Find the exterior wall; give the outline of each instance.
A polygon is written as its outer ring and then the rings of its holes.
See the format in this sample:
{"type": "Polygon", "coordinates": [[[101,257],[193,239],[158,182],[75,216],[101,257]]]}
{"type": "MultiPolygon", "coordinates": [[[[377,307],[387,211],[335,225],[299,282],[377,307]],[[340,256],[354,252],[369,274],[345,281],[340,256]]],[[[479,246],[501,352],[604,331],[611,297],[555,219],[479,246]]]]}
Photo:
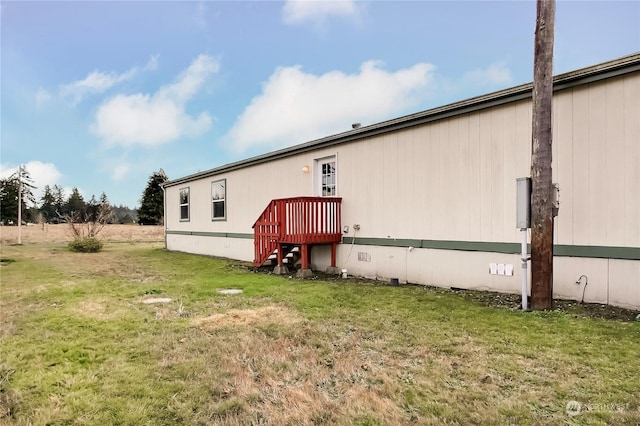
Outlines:
{"type": "Polygon", "coordinates": [[[171,250],[203,255],[213,255],[220,257],[245,261],[249,262],[253,260],[253,240],[246,238],[220,237],[213,237],[206,235],[191,235],[167,234],[167,247],[171,250]]]}
{"type": "MultiPolygon", "coordinates": [[[[338,266],[347,268],[351,274],[383,279],[394,277],[413,283],[513,292],[520,292],[520,232],[515,225],[516,178],[530,175],[531,123],[531,100],[522,100],[354,141],[298,154],[166,188],[167,245],[169,249],[249,260],[253,259],[252,224],[271,199],[314,194],[314,160],[331,154],[337,157],[338,196],[343,197],[342,222],[351,228],[338,248],[338,266]],[[211,182],[220,179],[227,180],[227,221],[211,220],[211,182]],[[189,222],[179,222],[178,189],[189,186],[191,198],[189,222]],[[488,263],[506,263],[514,265],[514,276],[489,275],[488,263]],[[455,249],[432,248],[423,242],[436,242],[435,246],[455,249]],[[312,170],[303,174],[304,165],[312,170]],[[476,243],[473,249],[464,246],[476,243]]],[[[557,92],[554,97],[553,174],[560,187],[560,211],[555,223],[555,244],[566,251],[554,261],[554,290],[557,297],[581,300],[583,287],[574,282],[582,274],[589,276],[584,300],[640,308],[640,152],[640,72],[573,87],[557,92]],[[633,250],[632,258],[611,259],[606,250],[612,247],[633,250]],[[582,257],[569,257],[579,249],[582,257]]],[[[313,247],[312,262],[321,270],[330,264],[328,247],[313,247]]]]}
{"type": "Polygon", "coordinates": [[[360,224],[359,236],[372,238],[449,240],[454,241],[519,241],[519,234],[515,227],[515,178],[529,175],[531,106],[527,101],[517,103],[436,122],[426,126],[412,128],[368,140],[364,143],[349,144],[341,147],[339,163],[339,192],[343,199],[343,223],[360,224]]]}
{"type": "Polygon", "coordinates": [[[561,211],[556,221],[556,244],[640,247],[640,76],[638,72],[618,78],[573,88],[562,92],[554,99],[554,180],[560,183],[561,211]]]}
{"type": "Polygon", "coordinates": [[[193,231],[219,233],[252,233],[252,225],[268,204],[273,199],[312,194],[313,173],[303,173],[302,169],[305,165],[312,167],[313,159],[319,155],[315,153],[299,156],[286,158],[278,161],[234,171],[166,188],[166,228],[170,231],[193,231]],[[226,179],[227,219],[220,221],[212,221],[211,188],[212,181],[226,179]],[[179,189],[190,187],[190,221],[179,221],[180,213],[178,197],[179,189]]]}
{"type": "MultiPolygon", "coordinates": [[[[398,278],[403,283],[414,283],[444,287],[454,287],[475,290],[486,290],[519,294],[521,290],[521,263],[519,254],[495,253],[476,251],[440,250],[417,248],[374,246],[354,245],[350,255],[350,245],[344,244],[338,247],[338,265],[352,274],[385,281],[389,281],[390,277],[398,278]],[[489,263],[513,264],[513,275],[489,275],[489,263]],[[368,253],[370,261],[358,261],[358,253],[368,253]]],[[[586,302],[608,304],[634,309],[640,309],[640,260],[602,259],[570,257],[554,257],[554,298],[581,300],[586,302]],[[580,284],[576,284],[576,279],[583,274],[589,278],[585,289],[584,278],[580,284]]],[[[316,258],[319,265],[328,265],[328,251],[324,251],[322,258],[316,258]]],[[[527,282],[531,281],[529,268],[527,282]]]]}

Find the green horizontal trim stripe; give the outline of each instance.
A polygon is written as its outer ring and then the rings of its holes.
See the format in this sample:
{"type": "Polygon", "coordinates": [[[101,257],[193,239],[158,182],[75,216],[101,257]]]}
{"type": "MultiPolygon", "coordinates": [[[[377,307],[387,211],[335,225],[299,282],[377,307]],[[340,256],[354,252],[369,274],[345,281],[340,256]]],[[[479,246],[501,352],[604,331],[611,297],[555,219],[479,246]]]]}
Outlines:
{"type": "MultiPolygon", "coordinates": [[[[494,242],[435,240],[375,238],[356,237],[354,242],[354,237],[343,237],[343,244],[352,244],[391,247],[409,247],[446,250],[475,251],[509,254],[519,254],[522,246],[518,243],[494,242]]],[[[600,258],[631,260],[640,260],[640,247],[593,246],[575,245],[554,245],[554,256],[565,257],[600,258]]],[[[166,234],[224,238],[253,239],[254,235],[250,233],[234,233],[166,230],[166,234]]],[[[530,253],[530,244],[527,249],[530,253]]]]}
{"type": "Polygon", "coordinates": [[[228,238],[251,239],[255,238],[253,233],[236,233],[214,232],[192,231],[166,230],[166,234],[177,235],[200,236],[207,237],[228,238]]]}
{"type": "Polygon", "coordinates": [[[519,254],[521,251],[521,245],[517,243],[495,242],[454,241],[435,240],[422,240],[422,248],[453,250],[474,251],[479,251],[512,254],[519,254]]]}
{"type": "Polygon", "coordinates": [[[640,260],[640,247],[627,247],[605,246],[592,246],[570,245],[554,245],[554,255],[557,256],[580,257],[603,258],[633,260],[640,260]]]}
{"type": "MultiPolygon", "coordinates": [[[[395,247],[414,247],[418,248],[421,247],[421,240],[413,239],[405,239],[383,238],[356,238],[355,244],[366,245],[386,246],[395,247]]],[[[343,244],[352,244],[354,238],[347,237],[343,237],[343,244]]]]}
{"type": "MultiPolygon", "coordinates": [[[[361,238],[357,237],[354,244],[363,245],[390,246],[401,247],[410,247],[449,250],[476,251],[504,253],[520,253],[520,244],[514,243],[490,242],[457,241],[437,240],[402,239],[382,238],[361,238]]],[[[343,237],[343,244],[352,244],[354,239],[351,237],[343,237]]]]}
{"type": "MultiPolygon", "coordinates": [[[[355,238],[355,239],[355,244],[364,245],[424,248],[446,250],[477,251],[510,254],[519,254],[522,246],[518,243],[462,241],[404,239],[378,238],[355,238]]],[[[565,257],[604,258],[630,260],[640,260],[640,247],[591,246],[575,245],[554,245],[554,256],[565,257]]],[[[353,244],[354,237],[343,237],[343,244],[353,244]]],[[[530,252],[530,244],[527,251],[530,252]]]]}
{"type": "Polygon", "coordinates": [[[248,239],[252,239],[254,238],[254,234],[252,233],[228,233],[226,234],[228,238],[235,238],[248,239]]]}

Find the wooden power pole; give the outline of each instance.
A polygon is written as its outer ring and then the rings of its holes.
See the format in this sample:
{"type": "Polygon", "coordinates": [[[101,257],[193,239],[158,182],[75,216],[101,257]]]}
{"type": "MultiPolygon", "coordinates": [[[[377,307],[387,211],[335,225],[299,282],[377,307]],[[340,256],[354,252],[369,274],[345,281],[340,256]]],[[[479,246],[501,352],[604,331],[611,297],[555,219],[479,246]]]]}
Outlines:
{"type": "Polygon", "coordinates": [[[537,310],[551,309],[553,305],[553,208],[552,165],[552,108],[553,86],[553,58],[555,15],[555,0],[537,0],[537,12],[535,34],[534,61],[532,141],[532,163],[531,168],[532,184],[531,207],[531,271],[532,275],[531,292],[532,309],[537,310]]]}
{"type": "Polygon", "coordinates": [[[18,210],[17,214],[18,216],[18,245],[22,244],[22,239],[21,235],[22,229],[22,200],[23,182],[22,184],[23,170],[22,165],[20,165],[18,172],[18,210]]]}

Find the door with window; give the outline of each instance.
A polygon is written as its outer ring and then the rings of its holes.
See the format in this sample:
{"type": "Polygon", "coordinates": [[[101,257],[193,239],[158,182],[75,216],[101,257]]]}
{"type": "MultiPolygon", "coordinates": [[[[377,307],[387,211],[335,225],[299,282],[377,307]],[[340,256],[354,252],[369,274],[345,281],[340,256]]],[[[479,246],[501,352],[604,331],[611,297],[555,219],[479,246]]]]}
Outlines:
{"type": "MultiPolygon", "coordinates": [[[[338,193],[337,180],[337,159],[335,155],[316,159],[314,163],[314,195],[322,197],[337,197],[338,193]]],[[[319,215],[314,222],[323,224],[317,232],[322,233],[335,232],[334,228],[338,213],[336,204],[323,204],[320,210],[313,213],[319,215]]]]}

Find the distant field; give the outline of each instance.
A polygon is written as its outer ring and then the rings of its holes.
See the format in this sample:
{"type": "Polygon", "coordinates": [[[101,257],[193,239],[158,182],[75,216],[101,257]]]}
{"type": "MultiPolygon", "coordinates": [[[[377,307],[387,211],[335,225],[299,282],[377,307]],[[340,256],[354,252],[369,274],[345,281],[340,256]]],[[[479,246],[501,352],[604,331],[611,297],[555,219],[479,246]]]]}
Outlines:
{"type": "MultiPolygon", "coordinates": [[[[164,237],[163,230],[163,226],[118,225],[108,225],[98,234],[99,239],[106,241],[162,241],[164,237]]],[[[46,224],[44,226],[38,225],[23,226],[21,230],[22,243],[63,242],[71,241],[72,237],[69,231],[69,226],[65,224],[54,225],[46,224]]],[[[0,226],[0,241],[4,244],[12,244],[18,241],[18,226],[0,226]]]]}

